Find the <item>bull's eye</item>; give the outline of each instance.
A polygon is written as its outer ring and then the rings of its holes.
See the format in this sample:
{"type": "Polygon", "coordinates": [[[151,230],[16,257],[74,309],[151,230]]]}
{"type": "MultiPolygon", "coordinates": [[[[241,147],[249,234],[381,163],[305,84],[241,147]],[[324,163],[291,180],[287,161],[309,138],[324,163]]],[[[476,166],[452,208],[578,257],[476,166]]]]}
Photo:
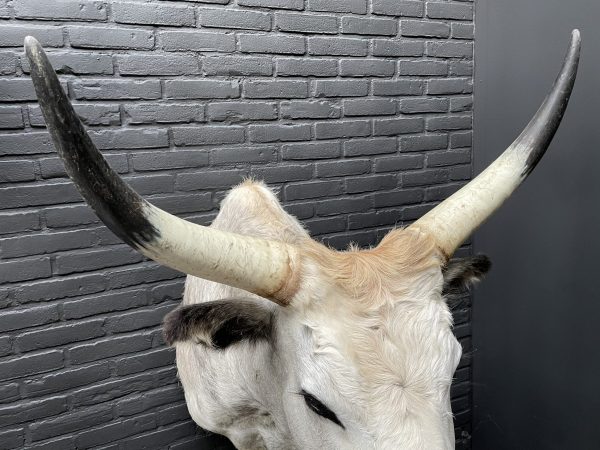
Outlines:
{"type": "Polygon", "coordinates": [[[326,406],[318,399],[314,396],[304,390],[301,390],[300,395],[302,395],[308,408],[320,416],[325,418],[345,429],[344,425],[340,421],[334,412],[332,411],[326,406]]]}

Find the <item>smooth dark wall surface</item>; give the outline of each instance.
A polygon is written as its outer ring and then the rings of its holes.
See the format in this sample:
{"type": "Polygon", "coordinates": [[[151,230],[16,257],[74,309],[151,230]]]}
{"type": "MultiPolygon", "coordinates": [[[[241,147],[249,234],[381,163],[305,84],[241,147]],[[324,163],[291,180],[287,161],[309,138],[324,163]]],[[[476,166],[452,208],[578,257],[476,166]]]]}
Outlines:
{"type": "Polygon", "coordinates": [[[474,449],[600,449],[600,351],[599,302],[598,279],[600,244],[600,91],[598,84],[600,77],[600,3],[596,0],[478,0],[476,21],[475,162],[477,174],[513,140],[535,112],[559,71],[572,28],[580,28],[583,38],[583,50],[578,81],[562,126],[544,160],[516,194],[474,237],[475,250],[489,254],[494,264],[493,269],[475,293],[474,322],[474,449]]]}

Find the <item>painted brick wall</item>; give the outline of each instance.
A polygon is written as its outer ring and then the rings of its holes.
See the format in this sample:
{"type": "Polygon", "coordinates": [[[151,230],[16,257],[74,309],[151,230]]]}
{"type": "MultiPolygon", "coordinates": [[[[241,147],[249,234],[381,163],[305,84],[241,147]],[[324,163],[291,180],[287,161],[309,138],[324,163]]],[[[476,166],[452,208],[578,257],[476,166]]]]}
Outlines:
{"type": "MultiPolygon", "coordinates": [[[[411,222],[471,177],[473,5],[470,1],[374,0],[192,0],[184,1],[0,0],[0,367],[0,448],[54,449],[85,448],[216,448],[225,441],[199,432],[188,417],[170,351],[160,338],[160,320],[181,298],[183,275],[141,258],[101,225],[66,177],[44,127],[21,48],[24,36],[33,34],[45,46],[78,111],[111,165],[150,201],[172,213],[204,225],[210,222],[227,188],[249,175],[261,178],[277,189],[287,209],[304,221],[313,235],[340,249],[351,241],[370,246],[394,225],[411,222]]],[[[465,298],[456,308],[457,333],[466,349],[453,393],[460,449],[469,447],[470,407],[470,302],[465,298]]]]}

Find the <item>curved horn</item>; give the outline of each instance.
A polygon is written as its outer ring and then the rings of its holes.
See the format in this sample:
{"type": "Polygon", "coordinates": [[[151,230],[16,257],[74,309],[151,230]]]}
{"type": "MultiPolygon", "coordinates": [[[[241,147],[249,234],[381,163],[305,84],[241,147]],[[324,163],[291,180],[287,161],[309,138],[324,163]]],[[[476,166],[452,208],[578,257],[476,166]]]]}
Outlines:
{"type": "Polygon", "coordinates": [[[31,75],[43,114],[55,146],[65,166],[67,172],[83,196],[104,223],[117,235],[131,246],[153,260],[188,274],[246,290],[285,305],[294,293],[298,274],[294,267],[299,254],[295,248],[287,244],[239,235],[197,225],[178,218],[152,205],[143,199],[112,170],[90,139],[61,86],[59,81],[40,44],[32,37],[26,37],[25,50],[31,66],[31,75]]]}
{"type": "Polygon", "coordinates": [[[543,156],[559,126],[566,108],[575,82],[580,54],[581,42],[579,30],[573,30],[571,44],[559,75],[552,89],[533,118],[521,134],[502,155],[498,158],[477,177],[413,224],[409,228],[418,229],[434,236],[439,249],[447,258],[503,203],[531,172],[543,156]]]}

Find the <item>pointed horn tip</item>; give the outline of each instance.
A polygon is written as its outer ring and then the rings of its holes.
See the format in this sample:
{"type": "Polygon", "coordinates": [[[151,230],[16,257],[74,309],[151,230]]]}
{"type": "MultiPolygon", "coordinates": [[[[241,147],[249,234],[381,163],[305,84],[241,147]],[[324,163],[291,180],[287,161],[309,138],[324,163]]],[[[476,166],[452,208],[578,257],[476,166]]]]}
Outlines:
{"type": "Polygon", "coordinates": [[[24,44],[25,50],[36,48],[40,47],[39,41],[38,43],[37,39],[32,36],[26,36],[24,40],[24,44]]]}

